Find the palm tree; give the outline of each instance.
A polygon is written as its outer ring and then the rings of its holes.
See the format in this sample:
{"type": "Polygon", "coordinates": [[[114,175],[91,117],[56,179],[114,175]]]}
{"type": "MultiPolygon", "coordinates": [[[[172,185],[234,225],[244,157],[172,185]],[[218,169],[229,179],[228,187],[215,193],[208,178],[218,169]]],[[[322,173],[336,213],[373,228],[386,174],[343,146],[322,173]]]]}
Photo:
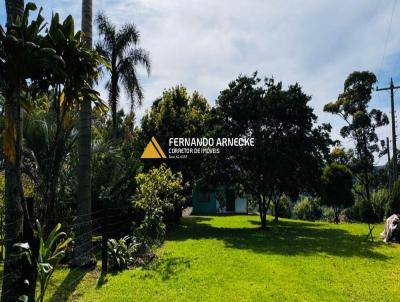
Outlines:
{"type": "Polygon", "coordinates": [[[15,25],[15,30],[9,30],[5,33],[0,26],[0,78],[3,82],[2,87],[5,100],[4,108],[5,116],[3,135],[3,147],[5,159],[5,234],[6,258],[3,272],[2,293],[2,301],[17,301],[22,293],[35,294],[31,290],[35,286],[24,286],[24,278],[28,279],[30,284],[34,285],[30,269],[26,265],[22,265],[12,253],[13,244],[19,242],[26,242],[28,233],[32,234],[32,229],[27,211],[23,192],[21,174],[22,154],[22,138],[21,107],[23,103],[22,92],[27,84],[27,79],[34,81],[42,79],[44,74],[51,74],[54,70],[63,65],[61,58],[55,54],[54,50],[40,47],[40,33],[43,23],[43,17],[39,14],[36,20],[29,22],[29,11],[37,9],[33,2],[27,5],[22,18],[20,14],[21,9],[16,3],[23,5],[23,2],[17,1],[13,4],[6,1],[8,17],[15,25]]]}
{"type": "Polygon", "coordinates": [[[109,104],[111,108],[112,116],[112,135],[115,140],[118,128],[117,117],[117,109],[120,93],[119,84],[122,84],[131,101],[131,111],[136,104],[141,105],[143,98],[143,90],[139,82],[136,69],[138,65],[145,67],[148,75],[150,74],[150,60],[148,52],[142,48],[138,47],[140,36],[139,32],[134,24],[127,24],[118,30],[116,28],[104,14],[99,14],[96,19],[100,35],[102,39],[96,46],[97,51],[105,57],[111,67],[110,70],[110,78],[106,84],[109,94],[109,104]]]}
{"type": "MultiPolygon", "coordinates": [[[[84,266],[89,265],[91,261],[90,252],[92,249],[92,236],[91,232],[92,228],[91,221],[91,138],[91,115],[92,111],[90,99],[85,98],[82,103],[79,117],[80,121],[79,126],[79,145],[78,150],[79,156],[78,179],[78,189],[77,212],[78,218],[77,225],[78,227],[77,234],[84,234],[77,237],[73,264],[76,266],[84,266]]],[[[82,30],[85,34],[84,39],[85,46],[88,48],[92,48],[92,0],[82,0],[82,30]]]]}

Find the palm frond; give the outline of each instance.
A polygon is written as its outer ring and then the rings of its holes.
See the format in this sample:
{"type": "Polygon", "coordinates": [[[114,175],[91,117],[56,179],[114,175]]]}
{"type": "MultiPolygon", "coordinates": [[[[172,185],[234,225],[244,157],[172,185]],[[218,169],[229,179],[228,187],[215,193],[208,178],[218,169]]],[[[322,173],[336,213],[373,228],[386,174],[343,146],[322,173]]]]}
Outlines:
{"type": "Polygon", "coordinates": [[[96,18],[96,23],[98,27],[99,33],[103,38],[104,46],[110,50],[112,49],[115,44],[116,38],[116,29],[115,27],[104,13],[99,13],[96,18]]]}
{"type": "Polygon", "coordinates": [[[122,55],[124,51],[132,45],[137,45],[137,42],[138,44],[140,38],[140,34],[135,25],[133,23],[131,24],[127,24],[122,27],[118,32],[116,36],[116,41],[115,48],[119,55],[122,55]]]}

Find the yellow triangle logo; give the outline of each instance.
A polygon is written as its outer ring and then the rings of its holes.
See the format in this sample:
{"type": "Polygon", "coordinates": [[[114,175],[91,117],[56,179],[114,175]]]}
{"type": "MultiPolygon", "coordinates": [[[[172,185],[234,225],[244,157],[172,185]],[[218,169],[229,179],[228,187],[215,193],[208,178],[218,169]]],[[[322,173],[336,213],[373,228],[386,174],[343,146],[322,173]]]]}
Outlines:
{"type": "Polygon", "coordinates": [[[158,143],[154,137],[152,137],[150,141],[146,147],[141,157],[141,159],[158,159],[162,158],[165,159],[166,157],[165,153],[163,151],[158,143]]]}

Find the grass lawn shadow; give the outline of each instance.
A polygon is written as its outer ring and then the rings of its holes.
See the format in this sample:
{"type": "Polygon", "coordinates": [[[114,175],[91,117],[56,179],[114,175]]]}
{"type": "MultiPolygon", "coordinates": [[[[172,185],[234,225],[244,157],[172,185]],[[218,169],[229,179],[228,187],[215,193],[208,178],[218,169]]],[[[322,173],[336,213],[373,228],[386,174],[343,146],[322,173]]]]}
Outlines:
{"type": "Polygon", "coordinates": [[[81,281],[90,270],[92,269],[75,268],[71,270],[70,270],[66,277],[65,278],[59,286],[57,286],[57,289],[49,300],[51,302],[64,302],[68,301],[70,297],[73,293],[81,281]]]}
{"type": "MultiPolygon", "coordinates": [[[[219,227],[210,223],[211,217],[189,217],[183,219],[183,223],[178,230],[169,234],[168,240],[177,241],[183,241],[189,239],[203,239],[214,238],[223,241],[227,248],[250,250],[257,253],[284,255],[286,256],[303,255],[313,255],[320,253],[334,256],[367,258],[384,261],[390,258],[374,249],[384,243],[378,241],[373,242],[365,240],[366,235],[353,234],[342,228],[332,225],[318,223],[282,220],[277,223],[269,223],[267,230],[262,230],[258,227],[246,227],[242,228],[232,227],[219,227]]],[[[252,225],[259,226],[257,215],[249,218],[252,219],[247,222],[252,225]]],[[[230,217],[225,217],[221,219],[230,219],[230,217]]]]}
{"type": "Polygon", "coordinates": [[[157,276],[161,276],[162,282],[170,279],[177,275],[182,271],[190,268],[192,262],[188,259],[183,257],[167,257],[158,259],[154,262],[149,265],[144,267],[147,273],[144,274],[142,278],[145,279],[151,278],[154,276],[153,271],[157,276]]]}

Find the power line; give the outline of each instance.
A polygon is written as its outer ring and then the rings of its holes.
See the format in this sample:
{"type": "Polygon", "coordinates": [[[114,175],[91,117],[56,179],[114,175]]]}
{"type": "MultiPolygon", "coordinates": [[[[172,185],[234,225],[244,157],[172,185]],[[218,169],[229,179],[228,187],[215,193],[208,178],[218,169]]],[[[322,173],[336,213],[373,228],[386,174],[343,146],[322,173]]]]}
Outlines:
{"type": "Polygon", "coordinates": [[[390,94],[391,98],[390,97],[391,109],[391,118],[392,130],[393,158],[393,176],[392,181],[394,182],[396,181],[398,176],[397,167],[397,163],[398,159],[397,152],[396,139],[397,141],[396,134],[396,121],[395,117],[394,100],[394,90],[399,89],[400,87],[400,86],[395,86],[393,82],[392,78],[391,78],[389,87],[381,88],[376,87],[376,91],[385,91],[390,90],[390,94]]]}
{"type": "Polygon", "coordinates": [[[385,59],[387,48],[387,46],[391,32],[391,28],[392,26],[394,13],[396,9],[397,1],[398,0],[394,0],[393,3],[391,15],[390,20],[386,37],[384,45],[384,49],[382,57],[380,66],[378,72],[380,74],[382,70],[383,64],[385,59]]]}

